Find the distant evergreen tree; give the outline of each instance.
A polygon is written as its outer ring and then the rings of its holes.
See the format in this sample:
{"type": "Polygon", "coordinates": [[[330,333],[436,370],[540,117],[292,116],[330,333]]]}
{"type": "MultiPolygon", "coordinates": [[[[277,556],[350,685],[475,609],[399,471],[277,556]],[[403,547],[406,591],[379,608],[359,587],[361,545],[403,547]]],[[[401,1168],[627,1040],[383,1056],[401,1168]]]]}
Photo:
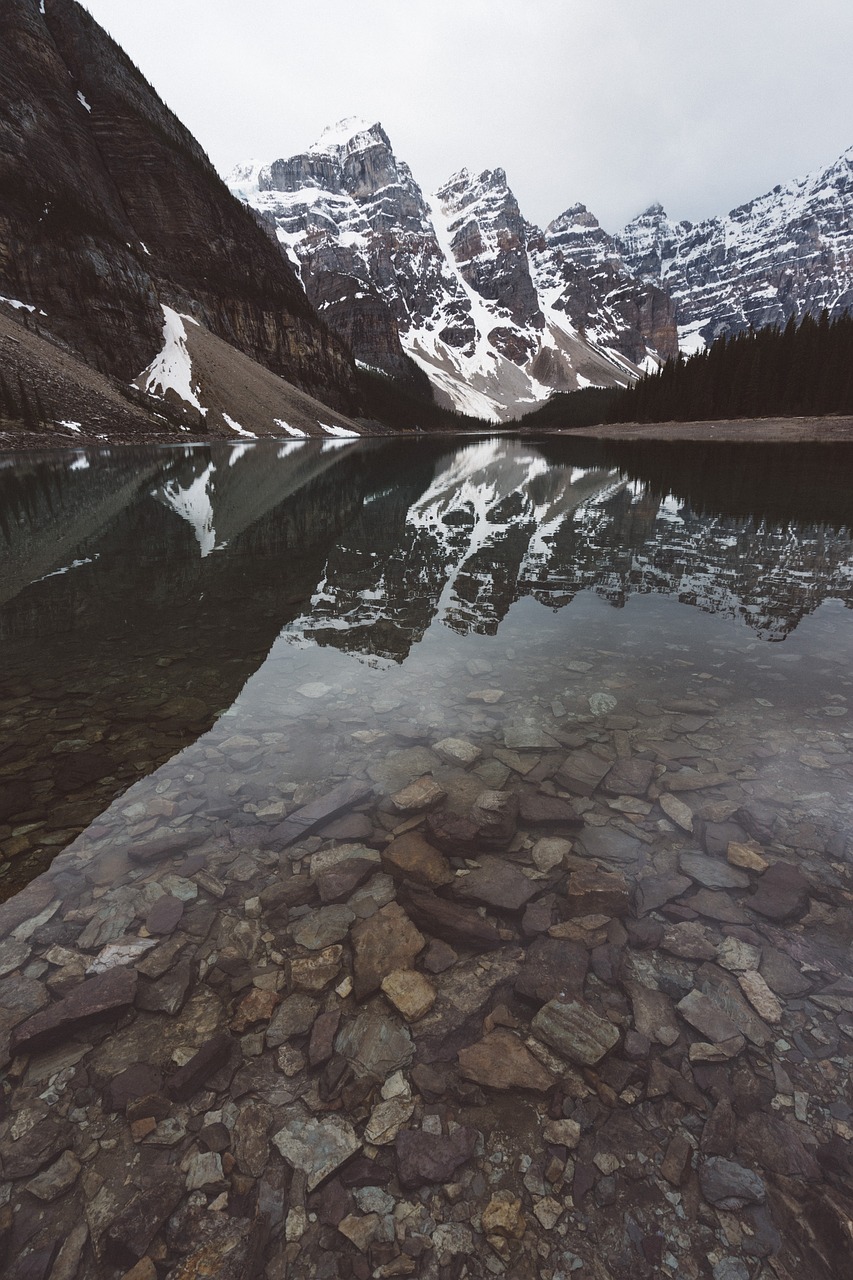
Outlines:
{"type": "Polygon", "coordinates": [[[650,422],[838,414],[853,414],[853,317],[848,313],[831,320],[825,309],[817,319],[806,314],[798,324],[792,317],[783,329],[773,327],[730,336],[724,334],[706,350],[687,359],[680,354],[657,371],[614,395],[606,409],[606,422],[650,422]]]}

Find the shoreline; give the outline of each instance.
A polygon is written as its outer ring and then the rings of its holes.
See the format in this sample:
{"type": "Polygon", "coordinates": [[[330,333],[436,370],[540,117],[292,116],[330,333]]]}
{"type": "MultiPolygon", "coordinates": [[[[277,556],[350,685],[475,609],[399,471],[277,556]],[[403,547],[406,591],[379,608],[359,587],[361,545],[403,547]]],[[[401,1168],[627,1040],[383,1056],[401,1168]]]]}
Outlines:
{"type": "Polygon", "coordinates": [[[584,428],[548,430],[542,434],[620,441],[713,441],[755,443],[853,443],[853,417],[795,417],[681,422],[601,424],[584,428]]]}

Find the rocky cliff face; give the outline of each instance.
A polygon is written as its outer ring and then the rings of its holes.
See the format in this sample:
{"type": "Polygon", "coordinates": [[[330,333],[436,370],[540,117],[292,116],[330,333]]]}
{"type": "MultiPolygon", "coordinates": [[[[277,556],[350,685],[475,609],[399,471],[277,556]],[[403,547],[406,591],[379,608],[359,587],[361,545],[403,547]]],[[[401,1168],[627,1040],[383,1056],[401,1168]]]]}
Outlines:
{"type": "Polygon", "coordinates": [[[626,267],[616,243],[583,204],[574,205],[556,219],[543,232],[531,227],[529,235],[529,251],[540,296],[547,297],[553,310],[564,314],[576,328],[598,345],[615,350],[642,369],[654,365],[649,353],[666,359],[676,353],[675,305],[665,292],[653,284],[640,282],[626,267]]]}
{"type": "MultiPolygon", "coordinates": [[[[602,273],[600,261],[570,263],[549,229],[544,234],[526,223],[502,170],[458,173],[427,199],[379,124],[353,119],[340,122],[303,154],[264,165],[240,165],[228,179],[231,189],[267,220],[299,271],[307,294],[329,324],[350,342],[358,360],[397,375],[410,369],[406,356],[428,375],[438,400],[463,411],[495,419],[508,419],[548,397],[551,391],[628,381],[642,366],[674,351],[675,335],[671,308],[659,289],[634,281],[621,262],[602,273]]],[[[606,252],[618,260],[616,248],[607,237],[606,252]]]]}
{"type": "Polygon", "coordinates": [[[170,113],[130,61],[82,7],[71,0],[0,0],[0,96],[0,292],[46,313],[42,326],[71,345],[101,370],[127,381],[147,365],[162,345],[163,303],[194,315],[212,331],[271,370],[343,410],[353,406],[354,371],[344,346],[317,318],[277,245],[226,190],[196,141],[170,113]]]}
{"type": "Polygon", "coordinates": [[[726,214],[697,223],[673,223],[656,204],[626,227],[616,241],[626,263],[639,277],[665,290],[677,304],[680,339],[685,350],[700,349],[722,334],[786,323],[789,318],[818,313],[824,308],[837,315],[853,306],[853,147],[827,168],[780,187],[726,214]]]}

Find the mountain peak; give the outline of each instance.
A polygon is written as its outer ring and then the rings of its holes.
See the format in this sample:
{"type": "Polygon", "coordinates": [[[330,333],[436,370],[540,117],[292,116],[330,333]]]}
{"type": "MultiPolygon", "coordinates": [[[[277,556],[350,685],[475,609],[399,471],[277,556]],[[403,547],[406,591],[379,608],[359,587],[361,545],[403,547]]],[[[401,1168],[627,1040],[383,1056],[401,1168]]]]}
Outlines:
{"type": "Polygon", "coordinates": [[[380,122],[357,116],[350,116],[326,127],[317,141],[308,148],[308,154],[325,153],[343,150],[359,150],[370,144],[383,143],[390,148],[390,142],[380,122]]]}

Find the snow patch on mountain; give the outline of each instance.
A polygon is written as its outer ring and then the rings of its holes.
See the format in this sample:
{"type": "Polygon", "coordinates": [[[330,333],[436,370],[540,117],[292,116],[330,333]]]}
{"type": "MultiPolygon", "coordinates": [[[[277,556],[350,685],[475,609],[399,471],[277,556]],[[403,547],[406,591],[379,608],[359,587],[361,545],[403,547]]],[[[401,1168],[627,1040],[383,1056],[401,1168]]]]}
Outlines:
{"type": "Polygon", "coordinates": [[[149,365],[134,379],[134,384],[147,393],[157,398],[164,398],[169,391],[204,415],[208,412],[202,406],[198,398],[199,386],[193,387],[192,362],[186,345],[187,337],[182,316],[167,305],[161,305],[164,317],[163,338],[163,348],[149,365]]]}

